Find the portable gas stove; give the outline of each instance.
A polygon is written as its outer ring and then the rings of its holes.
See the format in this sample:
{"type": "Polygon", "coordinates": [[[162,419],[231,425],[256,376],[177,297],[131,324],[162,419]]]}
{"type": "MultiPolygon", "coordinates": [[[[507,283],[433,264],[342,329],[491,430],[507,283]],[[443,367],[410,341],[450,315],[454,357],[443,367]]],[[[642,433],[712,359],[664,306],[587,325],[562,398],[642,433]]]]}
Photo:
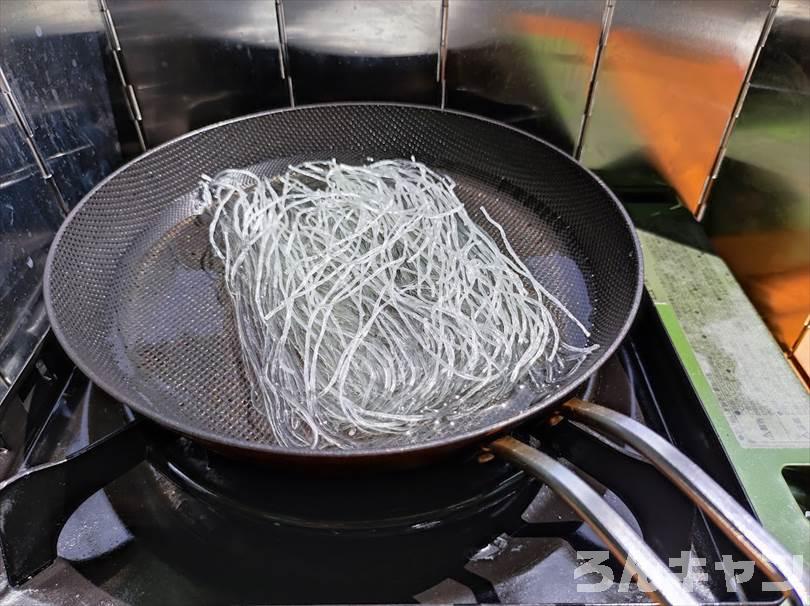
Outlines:
{"type": "MultiPolygon", "coordinates": [[[[304,482],[289,470],[269,470],[231,461],[184,440],[158,431],[145,421],[132,423],[131,414],[76,371],[53,339],[48,340],[0,418],[6,448],[1,459],[4,478],[47,463],[62,461],[28,477],[40,478],[8,502],[0,525],[4,544],[3,603],[24,604],[407,603],[608,603],[649,601],[579,517],[552,492],[504,463],[473,454],[432,467],[360,477],[336,473],[304,482]]],[[[683,495],[632,452],[619,452],[568,421],[529,429],[529,437],[582,472],[674,569],[685,575],[692,591],[703,602],[777,603],[780,594],[764,591],[758,572],[746,584],[729,584],[719,563],[724,555],[743,559],[683,495]]],[[[629,338],[588,387],[586,396],[635,417],[669,438],[744,503],[743,492],[653,306],[647,297],[629,338]]]]}

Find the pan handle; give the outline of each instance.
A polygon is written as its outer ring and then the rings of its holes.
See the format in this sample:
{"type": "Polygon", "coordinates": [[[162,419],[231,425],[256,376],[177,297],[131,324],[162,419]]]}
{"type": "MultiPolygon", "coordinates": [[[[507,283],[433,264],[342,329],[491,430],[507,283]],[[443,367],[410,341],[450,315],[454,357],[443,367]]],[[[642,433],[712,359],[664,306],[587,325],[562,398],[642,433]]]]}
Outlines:
{"type": "Polygon", "coordinates": [[[639,573],[651,584],[644,588],[658,603],[681,606],[697,606],[697,602],[684,588],[679,580],[630,526],[599,494],[574,472],[550,456],[529,446],[515,438],[507,436],[492,442],[488,449],[522,468],[546,484],[567,503],[571,506],[605,543],[613,554],[635,574],[639,573]]]}
{"type": "Polygon", "coordinates": [[[792,556],[741,506],[704,471],[670,443],[644,425],[627,416],[602,406],[576,399],[571,399],[563,405],[563,414],[605,435],[631,446],[641,454],[704,512],[739,549],[755,562],[765,575],[775,582],[789,585],[789,589],[784,589],[785,596],[791,598],[797,606],[810,606],[810,572],[799,565],[794,565],[792,556]]]}

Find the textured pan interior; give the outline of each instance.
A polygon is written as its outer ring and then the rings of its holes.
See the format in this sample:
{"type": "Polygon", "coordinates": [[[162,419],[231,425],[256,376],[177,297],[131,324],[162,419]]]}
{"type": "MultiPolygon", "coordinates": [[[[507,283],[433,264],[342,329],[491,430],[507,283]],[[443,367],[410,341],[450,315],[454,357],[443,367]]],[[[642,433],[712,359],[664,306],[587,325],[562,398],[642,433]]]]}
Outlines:
{"type": "MultiPolygon", "coordinates": [[[[307,107],[255,115],[203,129],[157,148],[121,169],[89,194],[71,215],[53,243],[46,272],[46,301],[55,333],[80,367],[105,389],[144,414],[192,436],[249,450],[276,452],[262,416],[250,405],[250,388],[243,371],[230,306],[218,268],[208,252],[206,224],[191,214],[191,198],[202,174],[213,175],[224,168],[251,167],[268,175],[280,173],[292,159],[330,159],[358,162],[371,155],[374,159],[415,157],[457,180],[459,196],[477,221],[483,205],[504,227],[512,245],[533,271],[592,331],[591,341],[602,346],[566,383],[540,394],[521,388],[509,402],[467,422],[422,437],[426,443],[470,436],[511,423],[559,398],[584,380],[624,334],[640,293],[640,262],[637,243],[626,219],[612,195],[588,172],[564,154],[538,140],[492,122],[461,114],[411,106],[357,104],[307,107]]],[[[404,442],[375,442],[357,451],[413,449],[413,437],[404,442]]],[[[568,330],[572,342],[578,334],[568,330]]]]}

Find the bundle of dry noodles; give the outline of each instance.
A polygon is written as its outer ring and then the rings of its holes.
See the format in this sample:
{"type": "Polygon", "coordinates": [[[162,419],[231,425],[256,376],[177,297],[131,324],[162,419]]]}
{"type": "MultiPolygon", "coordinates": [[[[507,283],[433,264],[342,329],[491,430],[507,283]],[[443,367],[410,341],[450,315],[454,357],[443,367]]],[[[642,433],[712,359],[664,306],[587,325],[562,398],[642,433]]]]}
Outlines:
{"type": "Polygon", "coordinates": [[[201,204],[211,216],[210,245],[223,263],[226,286],[233,303],[245,365],[253,387],[255,405],[265,413],[277,442],[288,447],[349,448],[364,442],[458,422],[504,400],[527,376],[543,382],[571,369],[570,359],[581,360],[592,348],[573,347],[562,340],[557,320],[565,317],[587,335],[586,329],[536,280],[513,251],[502,229],[482,208],[484,215],[500,232],[505,251],[470,218],[455,193],[455,182],[412,160],[385,160],[354,167],[327,160],[290,166],[284,175],[268,180],[244,170],[229,170],[203,182],[201,204]]]}

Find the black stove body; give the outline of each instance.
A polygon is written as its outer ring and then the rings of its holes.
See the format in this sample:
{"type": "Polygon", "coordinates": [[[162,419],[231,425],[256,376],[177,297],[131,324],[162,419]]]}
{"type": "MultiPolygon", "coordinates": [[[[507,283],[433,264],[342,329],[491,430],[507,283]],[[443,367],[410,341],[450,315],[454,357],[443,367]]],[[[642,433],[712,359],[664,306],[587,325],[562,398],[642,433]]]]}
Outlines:
{"type": "MultiPolygon", "coordinates": [[[[77,372],[55,342],[48,339],[0,420],[5,449],[1,456],[3,479],[28,472],[23,482],[6,483],[1,490],[7,506],[0,522],[6,581],[3,595],[16,604],[52,603],[60,605],[94,603],[153,604],[278,603],[608,603],[649,601],[588,527],[554,493],[505,463],[474,451],[426,468],[355,475],[333,472],[319,475],[234,461],[138,419],[77,372]]],[[[659,555],[686,578],[696,596],[704,602],[768,602],[777,596],[762,592],[758,574],[743,586],[730,585],[718,564],[724,554],[740,555],[713,530],[691,503],[634,452],[609,444],[568,420],[553,425],[526,427],[524,436],[577,469],[636,528],[659,555]]],[[[668,437],[706,469],[736,498],[744,500],[740,487],[648,298],[629,337],[587,389],[587,397],[630,415],[668,437]]]]}

